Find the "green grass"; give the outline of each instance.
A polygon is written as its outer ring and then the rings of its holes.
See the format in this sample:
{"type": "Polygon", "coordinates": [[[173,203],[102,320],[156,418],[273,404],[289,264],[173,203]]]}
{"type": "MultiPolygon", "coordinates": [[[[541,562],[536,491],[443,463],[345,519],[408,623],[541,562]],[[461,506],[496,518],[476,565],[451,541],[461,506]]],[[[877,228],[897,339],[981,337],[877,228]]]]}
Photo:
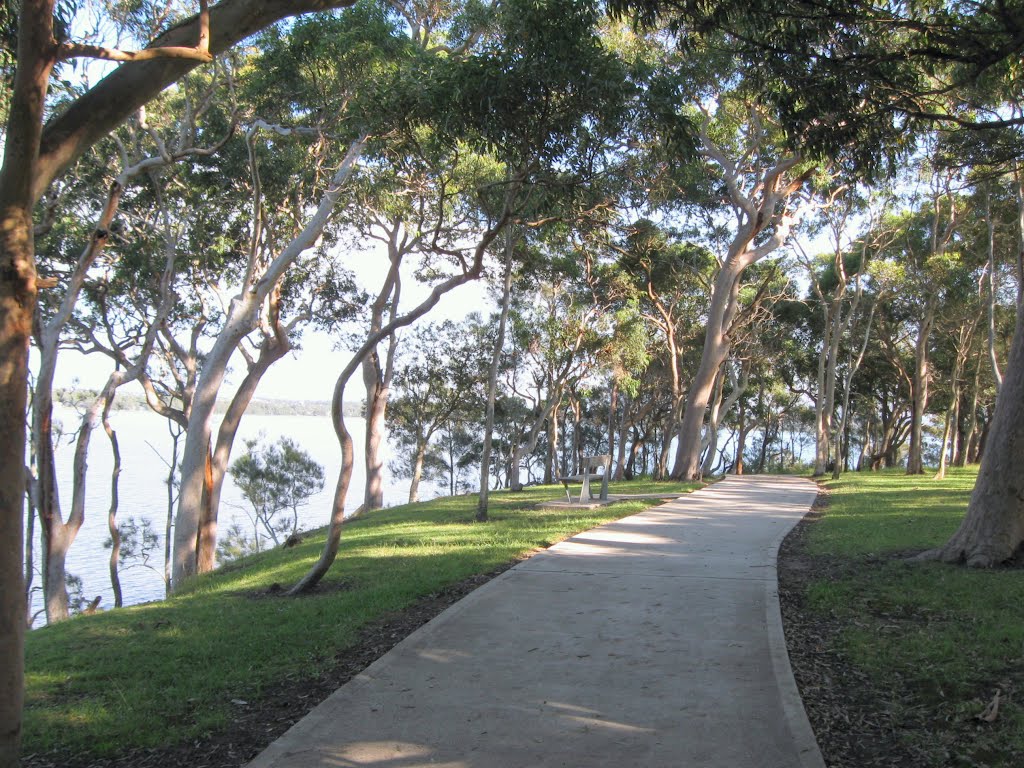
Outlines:
{"type": "MultiPolygon", "coordinates": [[[[491,495],[490,523],[474,523],[476,496],[453,497],[371,513],[345,525],[340,553],[324,584],[345,586],[298,599],[265,595],[273,583],[288,586],[299,579],[321,553],[323,531],[310,535],[295,549],[270,551],[238,562],[197,580],[172,600],[81,617],[29,633],[26,645],[26,704],[23,753],[64,752],[104,757],[127,749],[170,745],[197,738],[230,724],[235,700],[254,701],[264,688],[287,680],[313,679],[342,650],[354,643],[362,626],[471,575],[485,573],[525,553],[604,522],[637,512],[656,502],[635,500],[593,510],[535,509],[536,502],[562,497],[562,488],[549,486],[491,495]]],[[[612,484],[612,493],[687,492],[696,484],[636,482],[612,484]]]]}
{"type": "Polygon", "coordinates": [[[838,649],[846,660],[868,673],[877,685],[890,690],[907,723],[900,733],[917,752],[927,753],[935,766],[955,765],[1020,766],[1024,747],[1024,572],[1017,570],[980,571],[936,563],[910,563],[901,555],[941,545],[956,529],[962,519],[976,475],[976,469],[956,469],[941,482],[927,476],[909,477],[901,473],[853,473],[825,486],[831,490],[825,517],[809,528],[806,552],[831,558],[841,578],[813,582],[806,592],[811,609],[837,617],[845,624],[838,649]],[[998,722],[982,727],[973,720],[999,688],[1004,699],[998,722]],[[938,735],[921,724],[944,724],[938,735]],[[964,748],[965,733],[969,733],[970,748],[964,748]]]}

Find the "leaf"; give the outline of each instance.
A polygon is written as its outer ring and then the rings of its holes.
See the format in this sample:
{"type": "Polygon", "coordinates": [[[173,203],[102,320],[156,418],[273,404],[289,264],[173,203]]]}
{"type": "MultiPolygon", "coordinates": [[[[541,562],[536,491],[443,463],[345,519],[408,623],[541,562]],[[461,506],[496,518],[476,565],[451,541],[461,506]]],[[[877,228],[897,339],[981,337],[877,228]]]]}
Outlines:
{"type": "Polygon", "coordinates": [[[975,716],[976,720],[990,723],[995,722],[999,715],[999,707],[1001,695],[1001,690],[997,689],[993,698],[983,711],[975,716]]]}

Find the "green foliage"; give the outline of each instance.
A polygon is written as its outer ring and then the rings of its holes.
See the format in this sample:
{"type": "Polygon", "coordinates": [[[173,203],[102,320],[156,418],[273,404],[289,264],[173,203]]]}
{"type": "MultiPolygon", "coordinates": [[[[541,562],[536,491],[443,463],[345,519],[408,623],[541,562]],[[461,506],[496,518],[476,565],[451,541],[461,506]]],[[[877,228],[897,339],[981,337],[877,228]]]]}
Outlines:
{"type": "MultiPolygon", "coordinates": [[[[314,679],[339,653],[357,641],[361,627],[470,575],[485,573],[526,553],[603,522],[641,511],[652,501],[632,501],[592,510],[535,509],[537,502],[564,497],[560,485],[491,495],[491,523],[474,523],[476,495],[447,498],[385,510],[346,524],[337,562],[319,592],[299,599],[283,597],[273,586],[294,583],[321,554],[324,532],[314,533],[293,549],[272,549],[196,579],[189,589],[169,600],[81,618],[35,631],[27,638],[27,704],[24,741],[26,753],[53,753],[57,762],[70,752],[78,759],[113,755],[125,750],[173,745],[229,728],[238,706],[232,700],[253,701],[278,682],[314,679]]],[[[612,493],[689,492],[694,483],[611,484],[612,493]]]]}
{"type": "Polygon", "coordinates": [[[275,445],[263,445],[259,439],[245,440],[246,452],[232,463],[229,473],[242,494],[252,507],[247,512],[254,525],[254,544],[257,551],[261,549],[260,541],[264,533],[278,546],[281,542],[281,535],[291,529],[290,535],[296,534],[298,529],[298,509],[306,504],[309,498],[322,490],[324,483],[324,468],[289,438],[282,436],[275,445]],[[288,510],[293,511],[292,520],[275,520],[278,514],[288,510]]]}
{"type": "Polygon", "coordinates": [[[402,343],[403,358],[397,366],[393,383],[395,394],[388,405],[387,416],[390,439],[397,449],[391,468],[398,477],[413,478],[417,451],[424,451],[423,478],[444,483],[454,490],[458,468],[454,451],[470,447],[457,445],[460,435],[477,422],[484,407],[481,402],[481,382],[485,380],[490,353],[478,322],[472,319],[460,324],[447,321],[418,328],[402,343]],[[440,445],[434,438],[441,437],[440,445]]]}
{"type": "MultiPolygon", "coordinates": [[[[157,566],[150,562],[154,556],[162,555],[160,536],[153,527],[152,521],[147,518],[137,518],[131,516],[118,522],[117,526],[120,543],[118,555],[118,569],[122,570],[134,566],[144,567],[157,570],[157,566]]],[[[113,541],[109,535],[103,543],[104,549],[112,549],[113,541]]]]}

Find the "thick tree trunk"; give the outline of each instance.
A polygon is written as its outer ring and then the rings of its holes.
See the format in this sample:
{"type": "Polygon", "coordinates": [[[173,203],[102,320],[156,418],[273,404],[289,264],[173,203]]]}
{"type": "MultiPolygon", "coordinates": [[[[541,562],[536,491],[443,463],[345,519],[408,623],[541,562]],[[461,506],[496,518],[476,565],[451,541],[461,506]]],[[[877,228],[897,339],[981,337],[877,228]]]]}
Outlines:
{"type": "Polygon", "coordinates": [[[1019,550],[1024,539],[1024,466],[1020,459],[1024,449],[1024,329],[1019,311],[1017,324],[1000,392],[997,400],[978,475],[965,518],[957,531],[946,545],[923,556],[950,562],[960,562],[975,567],[991,567],[1011,559],[1019,550]]]}
{"type": "Polygon", "coordinates": [[[726,376],[725,362],[718,373],[709,411],[707,415],[707,422],[701,442],[701,447],[703,455],[700,472],[701,478],[710,474],[714,461],[714,457],[717,450],[719,417],[724,397],[725,380],[726,376]]]}
{"type": "Polygon", "coordinates": [[[198,544],[204,509],[204,499],[210,499],[206,492],[207,470],[211,438],[213,413],[220,387],[226,374],[229,362],[239,342],[252,330],[258,305],[253,294],[247,293],[236,298],[229,313],[228,320],[204,362],[193,399],[181,460],[181,478],[174,534],[172,569],[172,589],[177,589],[185,580],[198,572],[198,544]]]}
{"type": "Polygon", "coordinates": [[[207,455],[210,449],[213,411],[230,360],[242,339],[256,327],[260,305],[277,288],[280,280],[294,261],[315,244],[330,220],[337,202],[362,153],[366,140],[364,136],[352,144],[314,211],[299,234],[289,242],[274,259],[254,285],[247,285],[231,302],[227,319],[203,365],[193,398],[181,463],[181,481],[174,536],[172,572],[172,589],[199,571],[197,545],[202,517],[207,455]]]}
{"type": "Polygon", "coordinates": [[[719,369],[727,357],[730,349],[730,341],[727,334],[736,310],[736,303],[741,275],[746,266],[746,261],[732,261],[721,269],[715,281],[700,364],[691,382],[679,431],[676,456],[671,476],[677,480],[698,480],[700,475],[701,432],[710,398],[719,369]]]}
{"type": "Polygon", "coordinates": [[[208,448],[204,467],[202,505],[197,533],[196,550],[196,573],[204,573],[212,571],[216,565],[216,549],[218,518],[218,512],[213,503],[214,471],[212,453],[208,448]]]}

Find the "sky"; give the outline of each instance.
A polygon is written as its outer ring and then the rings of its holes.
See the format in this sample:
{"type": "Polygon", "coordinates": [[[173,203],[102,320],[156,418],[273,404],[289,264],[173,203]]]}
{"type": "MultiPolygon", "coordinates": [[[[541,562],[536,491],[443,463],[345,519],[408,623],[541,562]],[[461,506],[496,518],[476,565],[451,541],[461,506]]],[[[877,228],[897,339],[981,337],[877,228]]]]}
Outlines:
{"type": "MultiPolygon", "coordinates": [[[[335,339],[325,332],[308,328],[302,334],[301,347],[275,363],[267,372],[260,383],[256,397],[263,399],[306,400],[326,401],[331,399],[337,376],[350,359],[349,351],[335,349],[335,339]]],[[[60,352],[54,386],[64,388],[99,389],[104,385],[111,371],[110,359],[100,354],[86,355],[70,350],[60,352]]],[[[470,312],[485,309],[490,303],[483,280],[458,287],[443,297],[433,311],[421,318],[420,323],[463,319],[470,312]]],[[[387,271],[387,257],[381,249],[369,249],[351,254],[346,265],[354,271],[361,286],[369,291],[377,290],[387,271]]],[[[426,297],[431,287],[419,283],[409,274],[403,273],[401,308],[411,308],[426,297]]],[[[234,366],[222,391],[227,395],[244,374],[244,360],[236,354],[234,366]]],[[[356,378],[349,386],[347,401],[362,399],[361,389],[356,378]]],[[[127,391],[142,392],[139,384],[128,384],[127,391]]]]}

